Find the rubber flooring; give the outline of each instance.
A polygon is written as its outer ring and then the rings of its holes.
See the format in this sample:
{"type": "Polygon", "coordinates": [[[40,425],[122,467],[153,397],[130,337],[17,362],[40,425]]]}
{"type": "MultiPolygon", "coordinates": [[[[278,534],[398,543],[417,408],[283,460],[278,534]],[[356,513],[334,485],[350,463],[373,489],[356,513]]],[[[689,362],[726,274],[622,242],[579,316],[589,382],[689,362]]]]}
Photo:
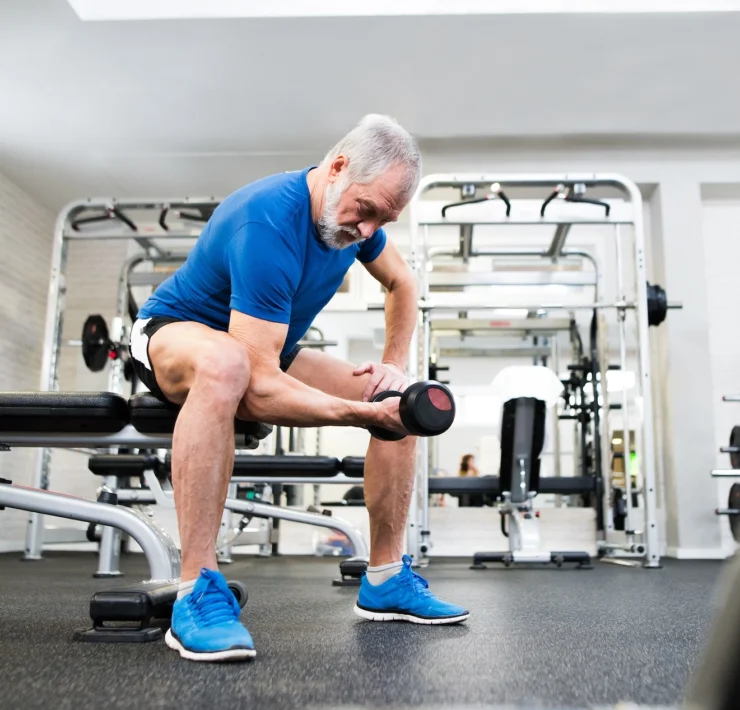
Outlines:
{"type": "Polygon", "coordinates": [[[222,665],[187,662],[160,643],[130,645],[86,644],[73,641],[73,632],[89,626],[88,607],[91,594],[103,587],[144,579],[148,571],[142,555],[127,555],[121,563],[126,576],[116,581],[94,579],[95,557],[90,553],[51,553],[41,562],[20,562],[18,553],[0,555],[0,708],[231,708],[490,707],[593,708],[627,701],[652,706],[677,705],[703,647],[716,600],[715,586],[722,563],[667,560],[664,569],[649,570],[596,563],[595,570],[493,568],[482,571],[468,570],[468,560],[436,561],[423,572],[435,594],[468,607],[472,617],[463,625],[448,627],[362,621],[352,613],[357,589],[331,587],[338,570],[336,560],[304,557],[270,558],[242,557],[223,570],[227,578],[245,581],[250,597],[242,615],[255,640],[258,657],[250,663],[222,665]]]}

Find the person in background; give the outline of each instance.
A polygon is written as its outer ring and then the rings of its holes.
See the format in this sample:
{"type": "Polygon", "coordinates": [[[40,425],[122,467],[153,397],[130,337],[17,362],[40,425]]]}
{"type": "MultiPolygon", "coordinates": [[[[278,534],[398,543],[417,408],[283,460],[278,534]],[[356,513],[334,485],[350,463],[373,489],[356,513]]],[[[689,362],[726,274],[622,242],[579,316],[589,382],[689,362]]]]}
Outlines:
{"type": "Polygon", "coordinates": [[[461,477],[478,476],[479,472],[475,464],[475,459],[473,454],[464,454],[460,463],[458,475],[461,477]]]}

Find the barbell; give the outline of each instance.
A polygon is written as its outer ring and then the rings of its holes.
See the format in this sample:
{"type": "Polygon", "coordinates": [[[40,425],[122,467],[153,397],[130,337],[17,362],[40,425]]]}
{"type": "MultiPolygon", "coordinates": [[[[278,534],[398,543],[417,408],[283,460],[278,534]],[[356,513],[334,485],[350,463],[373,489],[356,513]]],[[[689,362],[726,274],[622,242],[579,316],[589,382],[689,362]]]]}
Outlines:
{"type": "MultiPolygon", "coordinates": [[[[599,302],[567,304],[563,303],[534,303],[530,305],[486,302],[447,303],[430,299],[423,299],[418,302],[418,308],[423,312],[428,312],[436,310],[453,311],[493,310],[503,308],[514,308],[533,311],[614,309],[618,310],[635,309],[637,304],[635,301],[620,300],[613,302],[599,302]]],[[[683,304],[668,301],[665,289],[659,285],[647,283],[647,289],[648,325],[653,326],[659,326],[665,319],[669,309],[683,309],[683,304]]],[[[369,305],[368,310],[384,310],[385,306],[381,304],[369,305]]]]}
{"type": "MultiPolygon", "coordinates": [[[[83,325],[80,341],[71,340],[67,341],[67,345],[81,346],[83,360],[90,371],[95,372],[103,371],[107,362],[121,358],[128,364],[125,343],[115,341],[110,336],[110,332],[106,321],[101,314],[88,315],[83,325]]],[[[336,341],[324,340],[322,332],[313,327],[299,343],[302,347],[317,348],[323,348],[337,345],[336,341]]],[[[129,365],[126,364],[125,374],[126,380],[130,379],[129,365]]],[[[135,318],[137,308],[133,310],[131,318],[135,318]]]]}

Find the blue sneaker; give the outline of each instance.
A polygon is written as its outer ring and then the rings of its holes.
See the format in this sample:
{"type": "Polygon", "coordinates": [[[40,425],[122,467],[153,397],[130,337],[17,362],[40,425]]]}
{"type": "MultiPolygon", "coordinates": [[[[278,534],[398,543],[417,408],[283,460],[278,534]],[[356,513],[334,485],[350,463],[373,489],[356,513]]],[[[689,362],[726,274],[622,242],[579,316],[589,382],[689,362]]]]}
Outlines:
{"type": "Polygon", "coordinates": [[[434,625],[459,623],[469,618],[469,612],[464,608],[441,601],[429,590],[427,581],[411,570],[411,557],[403,556],[403,569],[381,585],[373,585],[363,576],[357,603],[354,610],[357,615],[365,619],[376,621],[408,621],[413,623],[434,625]]]}
{"type": "Polygon", "coordinates": [[[249,659],[256,655],[252,638],[248,631],[239,620],[241,608],[221,572],[203,568],[190,594],[175,602],[173,609],[171,626],[164,638],[168,647],[179,652],[182,658],[197,661],[228,661],[249,659]]]}

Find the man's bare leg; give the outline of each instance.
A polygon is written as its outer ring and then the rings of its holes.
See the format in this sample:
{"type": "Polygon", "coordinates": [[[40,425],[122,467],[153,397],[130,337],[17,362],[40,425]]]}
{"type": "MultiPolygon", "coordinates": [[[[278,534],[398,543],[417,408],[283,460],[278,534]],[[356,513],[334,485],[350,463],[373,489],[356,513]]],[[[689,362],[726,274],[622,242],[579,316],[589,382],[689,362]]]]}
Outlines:
{"type": "Polygon", "coordinates": [[[397,442],[386,442],[372,437],[367,451],[364,470],[365,503],[369,513],[370,523],[370,566],[375,567],[399,561],[403,555],[406,525],[414,482],[415,460],[415,437],[409,437],[397,442]]]}
{"type": "MultiPolygon", "coordinates": [[[[411,571],[409,562],[402,563],[405,530],[415,470],[415,438],[409,437],[397,442],[386,442],[372,437],[365,460],[365,502],[369,512],[371,537],[370,559],[367,575],[363,578],[354,612],[362,618],[375,621],[408,621],[419,624],[456,624],[469,618],[468,609],[442,601],[429,591],[426,584],[411,571]]],[[[322,352],[305,349],[300,352],[286,373],[314,387],[346,399],[361,399],[369,375],[353,376],[354,366],[322,352]]]]}
{"type": "MultiPolygon", "coordinates": [[[[370,566],[374,567],[400,561],[403,553],[406,524],[414,480],[416,438],[410,436],[398,442],[388,442],[371,437],[365,460],[364,475],[365,504],[368,510],[370,522],[370,566]]],[[[316,350],[302,349],[286,373],[310,386],[332,395],[350,400],[359,401],[371,375],[354,376],[352,364],[316,350]]]]}
{"type": "Polygon", "coordinates": [[[182,554],[182,582],[197,579],[201,568],[217,569],[215,546],[232,473],[234,456],[234,416],[241,398],[249,383],[249,363],[243,348],[230,336],[197,323],[172,323],[163,327],[152,336],[149,346],[149,356],[160,387],[171,402],[184,403],[178,416],[173,436],[172,461],[173,482],[182,554]]]}

